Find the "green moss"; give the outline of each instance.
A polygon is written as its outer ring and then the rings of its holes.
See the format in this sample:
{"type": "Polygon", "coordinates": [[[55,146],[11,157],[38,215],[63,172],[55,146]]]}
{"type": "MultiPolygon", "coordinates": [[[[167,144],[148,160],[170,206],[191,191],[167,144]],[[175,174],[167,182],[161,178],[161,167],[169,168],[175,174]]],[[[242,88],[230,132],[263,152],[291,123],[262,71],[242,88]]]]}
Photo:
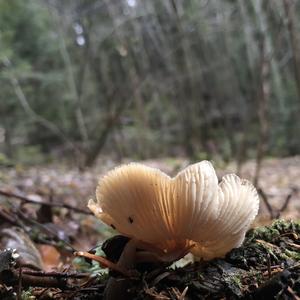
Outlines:
{"type": "Polygon", "coordinates": [[[288,221],[283,219],[279,219],[279,220],[274,221],[271,226],[271,228],[276,229],[281,233],[288,232],[296,232],[300,233],[300,220],[292,221],[288,221]]]}
{"type": "Polygon", "coordinates": [[[279,237],[280,236],[280,232],[275,228],[271,227],[260,227],[249,231],[247,235],[246,240],[248,242],[253,242],[253,241],[258,239],[270,242],[274,239],[279,237]]]}
{"type": "Polygon", "coordinates": [[[298,262],[300,254],[298,252],[295,244],[299,245],[298,238],[300,235],[300,225],[299,221],[275,220],[270,226],[266,226],[253,229],[249,231],[243,244],[240,248],[234,249],[227,255],[230,262],[243,268],[255,267],[261,265],[266,265],[270,263],[272,265],[283,263],[287,265],[292,261],[298,262]]]}
{"type": "MultiPolygon", "coordinates": [[[[259,270],[251,269],[248,273],[246,278],[244,278],[243,283],[245,282],[249,283],[249,281],[255,283],[257,283],[259,285],[263,283],[264,282],[264,278],[263,273],[259,270]]],[[[246,283],[243,285],[247,285],[246,283]]]]}
{"type": "Polygon", "coordinates": [[[267,242],[272,242],[277,239],[284,233],[292,232],[296,232],[300,233],[300,221],[288,221],[279,219],[279,220],[274,221],[270,226],[265,226],[256,228],[248,231],[245,243],[251,243],[255,240],[263,240],[267,242]]]}
{"type": "Polygon", "coordinates": [[[21,299],[24,300],[34,300],[37,298],[33,295],[32,294],[32,290],[30,287],[27,291],[23,291],[21,295],[21,299]]]}
{"type": "Polygon", "coordinates": [[[289,250],[287,249],[286,248],[284,253],[288,256],[287,257],[293,260],[300,261],[300,252],[289,250]]]}
{"type": "Polygon", "coordinates": [[[238,287],[240,289],[241,289],[243,285],[242,286],[241,276],[237,275],[233,275],[235,276],[231,276],[231,278],[230,278],[232,283],[238,287]]]}

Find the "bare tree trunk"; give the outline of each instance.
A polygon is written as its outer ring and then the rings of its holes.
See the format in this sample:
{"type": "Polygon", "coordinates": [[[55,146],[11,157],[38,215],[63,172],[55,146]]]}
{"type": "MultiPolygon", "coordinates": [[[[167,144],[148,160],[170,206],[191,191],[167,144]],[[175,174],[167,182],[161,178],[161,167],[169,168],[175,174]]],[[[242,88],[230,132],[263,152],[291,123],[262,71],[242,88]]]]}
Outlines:
{"type": "Polygon", "coordinates": [[[182,23],[181,14],[179,11],[179,7],[176,0],[170,0],[170,5],[172,8],[174,15],[175,22],[174,22],[177,35],[180,40],[178,40],[178,44],[175,46],[177,49],[176,61],[178,69],[178,74],[182,74],[182,78],[178,79],[182,81],[177,84],[181,87],[178,97],[178,104],[181,111],[182,121],[183,143],[185,150],[187,156],[192,158],[195,157],[195,152],[194,145],[193,141],[195,136],[194,115],[193,102],[193,91],[194,89],[192,81],[191,68],[191,64],[189,60],[189,48],[187,43],[185,39],[185,34],[182,27],[182,23]]]}
{"type": "MultiPolygon", "coordinates": [[[[247,4],[244,0],[238,0],[239,9],[241,13],[243,31],[244,35],[245,51],[246,57],[248,77],[249,86],[253,86],[255,74],[254,73],[255,60],[257,55],[257,46],[255,42],[255,36],[254,38],[253,28],[250,16],[248,9],[247,4]]],[[[239,176],[241,172],[243,164],[247,157],[247,138],[249,123],[248,119],[244,118],[240,135],[237,136],[237,140],[238,147],[236,155],[236,162],[237,164],[236,171],[239,176]]],[[[245,97],[249,99],[253,99],[252,88],[249,88],[247,95],[245,97]]],[[[237,81],[239,80],[239,75],[236,71],[237,81]]],[[[239,88],[242,89],[242,87],[239,88]]]]}
{"type": "MultiPolygon", "coordinates": [[[[84,61],[79,74],[80,79],[78,83],[81,87],[77,88],[74,71],[74,67],[72,63],[71,59],[66,43],[64,35],[64,30],[63,32],[65,26],[61,18],[56,11],[57,10],[52,9],[53,18],[56,24],[56,27],[59,34],[59,43],[61,55],[63,59],[66,68],[67,80],[74,104],[75,108],[75,118],[79,133],[85,149],[87,149],[89,144],[89,140],[88,133],[86,128],[84,116],[82,110],[81,97],[85,68],[85,63],[84,61]]],[[[86,52],[88,52],[87,45],[85,45],[86,49],[86,52]]]]}
{"type": "Polygon", "coordinates": [[[259,76],[258,105],[258,109],[259,131],[259,137],[257,147],[256,161],[256,165],[254,177],[253,181],[255,186],[258,186],[261,168],[262,166],[262,161],[267,149],[268,141],[268,132],[269,128],[268,117],[268,109],[270,93],[270,62],[268,56],[266,56],[265,40],[263,35],[261,43],[260,55],[259,72],[259,76]]]}
{"type": "Polygon", "coordinates": [[[275,51],[281,33],[280,30],[273,40],[272,40],[271,36],[271,32],[267,29],[271,26],[268,23],[268,13],[270,9],[270,4],[266,2],[260,1],[262,0],[257,0],[254,8],[258,17],[259,22],[261,30],[264,34],[265,44],[265,53],[269,56],[270,66],[270,76],[273,80],[273,84],[274,92],[278,101],[279,108],[280,114],[281,112],[285,118],[286,114],[286,108],[284,104],[284,89],[278,63],[276,59],[275,51]]]}
{"type": "Polygon", "coordinates": [[[239,140],[239,146],[237,150],[236,161],[236,173],[239,177],[241,175],[242,167],[244,162],[246,158],[246,147],[247,143],[245,125],[244,127],[239,140]]]}
{"type": "Polygon", "coordinates": [[[268,28],[265,19],[262,0],[255,0],[253,4],[257,19],[260,32],[259,49],[258,81],[257,83],[258,89],[257,97],[259,129],[258,138],[257,150],[256,157],[256,165],[255,172],[253,180],[254,185],[258,187],[259,181],[263,158],[266,152],[268,144],[268,136],[269,126],[268,113],[270,93],[271,86],[270,79],[270,73],[272,56],[270,39],[268,37],[268,28]]]}
{"type": "Polygon", "coordinates": [[[287,24],[290,38],[291,46],[293,54],[293,61],[294,71],[299,100],[300,100],[300,52],[299,39],[296,27],[296,20],[294,12],[295,12],[295,5],[296,1],[290,0],[283,0],[283,3],[287,20],[287,24]]]}
{"type": "Polygon", "coordinates": [[[136,117],[137,123],[137,136],[139,143],[138,147],[137,147],[139,154],[139,156],[143,159],[145,159],[149,157],[149,147],[146,135],[148,128],[147,112],[145,111],[146,105],[142,96],[141,91],[139,87],[139,82],[140,80],[138,76],[135,71],[136,70],[131,69],[130,71],[129,69],[129,77],[132,84],[133,94],[133,100],[135,104],[136,117]]]}
{"type": "Polygon", "coordinates": [[[13,157],[13,149],[11,141],[12,133],[12,127],[4,123],[4,152],[6,156],[10,159],[14,158],[13,157]]]}
{"type": "Polygon", "coordinates": [[[88,151],[86,157],[84,165],[85,167],[89,167],[93,165],[102,149],[104,146],[108,137],[108,136],[114,128],[115,128],[119,121],[119,118],[121,114],[126,106],[127,102],[125,101],[120,101],[118,106],[113,114],[107,118],[107,120],[101,132],[101,134],[97,139],[97,140],[94,145],[91,146],[90,151],[88,151]]]}

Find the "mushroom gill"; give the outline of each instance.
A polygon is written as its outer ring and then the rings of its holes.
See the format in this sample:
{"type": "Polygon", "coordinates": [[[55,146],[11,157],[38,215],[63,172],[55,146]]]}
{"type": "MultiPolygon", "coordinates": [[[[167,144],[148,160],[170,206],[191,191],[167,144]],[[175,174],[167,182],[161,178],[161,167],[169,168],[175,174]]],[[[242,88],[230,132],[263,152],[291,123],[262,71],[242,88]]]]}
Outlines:
{"type": "Polygon", "coordinates": [[[223,256],[233,248],[240,246],[244,238],[246,231],[258,212],[259,202],[258,194],[250,182],[232,174],[224,176],[219,185],[215,171],[211,163],[206,160],[192,165],[178,173],[176,177],[171,178],[159,170],[136,163],[120,166],[109,172],[100,180],[96,192],[96,202],[90,199],[88,206],[93,212],[98,217],[105,223],[111,226],[124,235],[135,239],[146,245],[163,253],[171,259],[190,250],[194,255],[206,260],[223,256]]]}

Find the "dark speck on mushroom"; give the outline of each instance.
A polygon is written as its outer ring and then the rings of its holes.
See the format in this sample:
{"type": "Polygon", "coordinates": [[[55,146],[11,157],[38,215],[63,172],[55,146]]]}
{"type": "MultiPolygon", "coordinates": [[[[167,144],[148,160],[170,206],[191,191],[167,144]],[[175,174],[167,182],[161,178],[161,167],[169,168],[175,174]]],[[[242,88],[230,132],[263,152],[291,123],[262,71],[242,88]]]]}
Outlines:
{"type": "Polygon", "coordinates": [[[132,216],[131,218],[129,215],[128,220],[132,225],[133,221],[132,216]]]}
{"type": "Polygon", "coordinates": [[[117,228],[112,224],[109,225],[115,230],[117,228]]]}

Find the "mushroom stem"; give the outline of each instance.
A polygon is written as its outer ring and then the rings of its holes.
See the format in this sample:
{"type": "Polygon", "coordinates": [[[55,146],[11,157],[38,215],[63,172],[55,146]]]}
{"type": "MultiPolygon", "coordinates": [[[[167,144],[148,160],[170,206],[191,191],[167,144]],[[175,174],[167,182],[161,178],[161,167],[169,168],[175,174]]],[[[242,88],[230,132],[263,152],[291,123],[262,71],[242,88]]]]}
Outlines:
{"type": "Polygon", "coordinates": [[[129,277],[132,275],[131,272],[124,268],[112,262],[101,256],[98,256],[87,252],[81,251],[77,251],[79,252],[74,252],[74,255],[77,256],[84,257],[98,262],[103,266],[110,269],[118,272],[123,275],[127,277],[129,277]]]}

